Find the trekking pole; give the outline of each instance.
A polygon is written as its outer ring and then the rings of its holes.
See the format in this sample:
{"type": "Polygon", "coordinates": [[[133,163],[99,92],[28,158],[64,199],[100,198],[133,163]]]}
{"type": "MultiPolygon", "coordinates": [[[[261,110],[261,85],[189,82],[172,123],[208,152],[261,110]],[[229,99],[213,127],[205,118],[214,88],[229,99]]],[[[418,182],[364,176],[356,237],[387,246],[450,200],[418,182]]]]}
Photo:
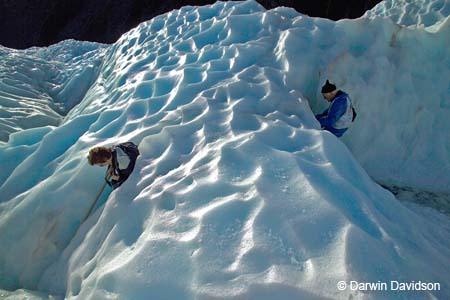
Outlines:
{"type": "Polygon", "coordinates": [[[90,207],[87,213],[84,217],[81,223],[82,224],[90,215],[97,202],[102,194],[107,184],[105,181],[101,189],[96,196],[95,200],[94,201],[90,207]]]}
{"type": "Polygon", "coordinates": [[[81,227],[84,222],[90,215],[92,211],[95,206],[95,205],[102,194],[105,188],[107,183],[105,182],[102,187],[101,189],[96,196],[93,203],[90,207],[89,210],[83,218],[81,223],[78,226],[71,240],[76,236],[81,227]]]}

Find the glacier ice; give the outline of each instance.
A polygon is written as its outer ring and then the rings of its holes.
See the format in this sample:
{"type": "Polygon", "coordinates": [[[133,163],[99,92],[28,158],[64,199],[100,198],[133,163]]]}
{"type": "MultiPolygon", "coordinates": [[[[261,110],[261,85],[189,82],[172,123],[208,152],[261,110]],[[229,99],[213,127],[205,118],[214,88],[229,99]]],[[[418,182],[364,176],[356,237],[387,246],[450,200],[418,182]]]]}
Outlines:
{"type": "Polygon", "coordinates": [[[68,40],[46,48],[32,48],[21,51],[0,46],[0,143],[7,141],[10,134],[24,129],[47,126],[57,126],[68,111],[81,101],[88,88],[96,79],[106,46],[96,43],[68,40]]]}
{"type": "Polygon", "coordinates": [[[438,30],[443,25],[450,13],[450,3],[445,0],[418,0],[414,1],[402,0],[388,0],[380,2],[376,7],[366,12],[365,16],[370,18],[383,17],[391,19],[396,23],[405,26],[413,28],[423,28],[426,30],[433,32],[438,30]]]}
{"type": "Polygon", "coordinates": [[[110,46],[72,41],[24,51],[0,48],[12,73],[0,73],[7,97],[22,100],[48,118],[55,116],[45,106],[60,105],[56,123],[35,124],[25,131],[25,121],[17,121],[0,149],[0,288],[40,290],[67,299],[305,299],[437,299],[449,297],[450,224],[446,218],[432,219],[407,208],[375,182],[402,184],[450,194],[448,71],[448,14],[439,18],[433,31],[407,27],[382,17],[378,6],[372,15],[355,20],[332,21],[304,16],[291,9],[279,8],[267,11],[254,1],[217,3],[209,6],[181,8],[139,25],[110,46]],[[105,193],[103,203],[79,230],[80,221],[102,183],[104,170],[87,165],[86,153],[94,145],[109,145],[128,140],[138,143],[141,151],[134,173],[119,189],[105,193]],[[320,130],[313,113],[326,105],[320,97],[320,86],[327,77],[352,95],[359,118],[342,140],[320,130]],[[386,291],[368,294],[336,289],[337,282],[351,280],[370,282],[391,280],[441,282],[441,291],[409,293],[386,291]],[[49,74],[55,60],[63,67],[49,74]],[[24,91],[37,91],[29,97],[24,91]]]}

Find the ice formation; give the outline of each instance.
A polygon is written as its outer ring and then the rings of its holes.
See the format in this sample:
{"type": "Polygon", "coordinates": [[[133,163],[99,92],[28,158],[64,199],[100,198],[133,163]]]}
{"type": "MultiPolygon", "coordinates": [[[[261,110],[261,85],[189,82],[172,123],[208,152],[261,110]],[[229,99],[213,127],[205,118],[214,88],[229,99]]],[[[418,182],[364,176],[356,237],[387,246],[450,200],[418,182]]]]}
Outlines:
{"type": "Polygon", "coordinates": [[[80,101],[97,76],[102,59],[105,46],[97,43],[72,41],[68,40],[47,48],[32,48],[22,51],[0,47],[0,143],[7,141],[10,134],[24,129],[48,126],[57,126],[64,115],[80,101]]]}
{"type": "MultiPolygon", "coordinates": [[[[377,6],[372,14],[356,20],[333,21],[307,17],[285,7],[267,11],[254,1],[218,2],[211,6],[183,8],[155,18],[136,27],[111,46],[94,45],[71,41],[25,52],[2,48],[1,52],[13,74],[3,74],[0,98],[23,99],[53,120],[52,102],[67,108],[57,125],[52,121],[24,131],[19,120],[0,150],[0,287],[9,290],[24,288],[48,293],[50,299],[244,299],[442,299],[450,297],[449,244],[450,223],[447,218],[429,219],[403,206],[394,196],[373,181],[401,184],[443,193],[450,193],[448,68],[449,18],[445,8],[433,31],[406,27],[382,16],[377,6]],[[77,230],[82,218],[103,181],[104,170],[87,165],[86,152],[95,145],[108,145],[129,140],[139,144],[141,152],[134,173],[123,186],[107,195],[93,215],[77,230]],[[313,114],[325,105],[319,94],[326,77],[351,94],[359,117],[342,140],[320,130],[313,114]],[[338,281],[372,282],[393,280],[439,282],[442,288],[437,291],[382,291],[366,293],[336,289],[338,281]],[[62,61],[62,67],[49,78],[54,61],[62,61]],[[23,91],[37,91],[29,96],[23,91]]],[[[23,296],[6,291],[4,299],[23,296]]]]}
{"type": "Polygon", "coordinates": [[[425,28],[426,30],[433,31],[437,30],[447,18],[450,14],[450,3],[445,0],[436,0],[432,1],[426,0],[417,0],[413,1],[409,0],[386,0],[381,2],[371,10],[367,11],[365,15],[367,17],[385,17],[391,19],[397,24],[413,28],[425,28]]]}

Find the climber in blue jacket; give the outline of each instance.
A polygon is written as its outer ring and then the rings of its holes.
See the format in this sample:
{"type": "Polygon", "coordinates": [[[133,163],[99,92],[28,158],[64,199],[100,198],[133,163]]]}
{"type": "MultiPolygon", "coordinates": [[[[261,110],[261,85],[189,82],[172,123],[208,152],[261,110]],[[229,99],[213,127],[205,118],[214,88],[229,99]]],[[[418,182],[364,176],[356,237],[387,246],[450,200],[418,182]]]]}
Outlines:
{"type": "Polygon", "coordinates": [[[353,107],[352,102],[348,94],[340,90],[337,90],[335,85],[331,83],[327,80],[321,91],[324,99],[330,102],[330,106],[321,114],[316,115],[316,119],[320,122],[321,128],[331,132],[336,136],[340,137],[346,132],[348,128],[355,119],[356,113],[353,107]]]}

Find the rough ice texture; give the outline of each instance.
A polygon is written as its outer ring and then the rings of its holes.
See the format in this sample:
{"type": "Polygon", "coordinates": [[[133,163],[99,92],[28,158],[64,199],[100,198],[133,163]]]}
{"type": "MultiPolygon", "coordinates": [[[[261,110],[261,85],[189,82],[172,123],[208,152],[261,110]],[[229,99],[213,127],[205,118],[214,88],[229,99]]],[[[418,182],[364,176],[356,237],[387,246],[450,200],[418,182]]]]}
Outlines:
{"type": "Polygon", "coordinates": [[[403,26],[416,27],[423,27],[431,31],[437,30],[435,25],[440,25],[450,14],[450,2],[446,0],[386,0],[381,2],[374,8],[366,12],[365,16],[370,18],[377,17],[386,17],[392,19],[394,22],[403,26]]]}
{"type": "Polygon", "coordinates": [[[50,295],[45,294],[45,293],[27,290],[23,289],[19,289],[13,292],[0,289],[0,299],[5,300],[60,300],[63,298],[62,297],[50,295]]]}
{"type": "Polygon", "coordinates": [[[32,48],[22,51],[1,47],[0,48],[0,143],[7,141],[10,134],[25,129],[46,126],[57,126],[68,111],[83,99],[85,93],[95,80],[102,60],[103,45],[95,43],[68,40],[47,48],[32,48]]]}
{"type": "Polygon", "coordinates": [[[379,18],[335,22],[303,16],[290,9],[280,8],[266,11],[254,1],[240,2],[220,2],[206,7],[186,7],[158,17],[133,29],[103,53],[94,53],[102,62],[98,76],[79,104],[70,111],[58,127],[40,127],[14,133],[0,151],[1,162],[0,185],[0,287],[12,290],[18,288],[38,289],[69,299],[353,299],[444,299],[450,297],[449,246],[450,222],[446,219],[433,220],[403,206],[393,195],[372,181],[366,172],[379,181],[397,182],[434,191],[448,192],[450,174],[449,161],[448,42],[449,26],[443,26],[433,33],[418,29],[413,30],[379,18]],[[104,170],[86,164],[87,149],[95,145],[108,145],[129,140],[139,144],[141,155],[132,176],[76,231],[103,180],[104,170]],[[319,89],[327,77],[352,96],[359,118],[342,140],[320,130],[312,112],[324,107],[319,89]],[[442,290],[429,292],[404,292],[384,291],[369,293],[336,290],[337,281],[383,282],[391,280],[439,282],[442,290]]]}

